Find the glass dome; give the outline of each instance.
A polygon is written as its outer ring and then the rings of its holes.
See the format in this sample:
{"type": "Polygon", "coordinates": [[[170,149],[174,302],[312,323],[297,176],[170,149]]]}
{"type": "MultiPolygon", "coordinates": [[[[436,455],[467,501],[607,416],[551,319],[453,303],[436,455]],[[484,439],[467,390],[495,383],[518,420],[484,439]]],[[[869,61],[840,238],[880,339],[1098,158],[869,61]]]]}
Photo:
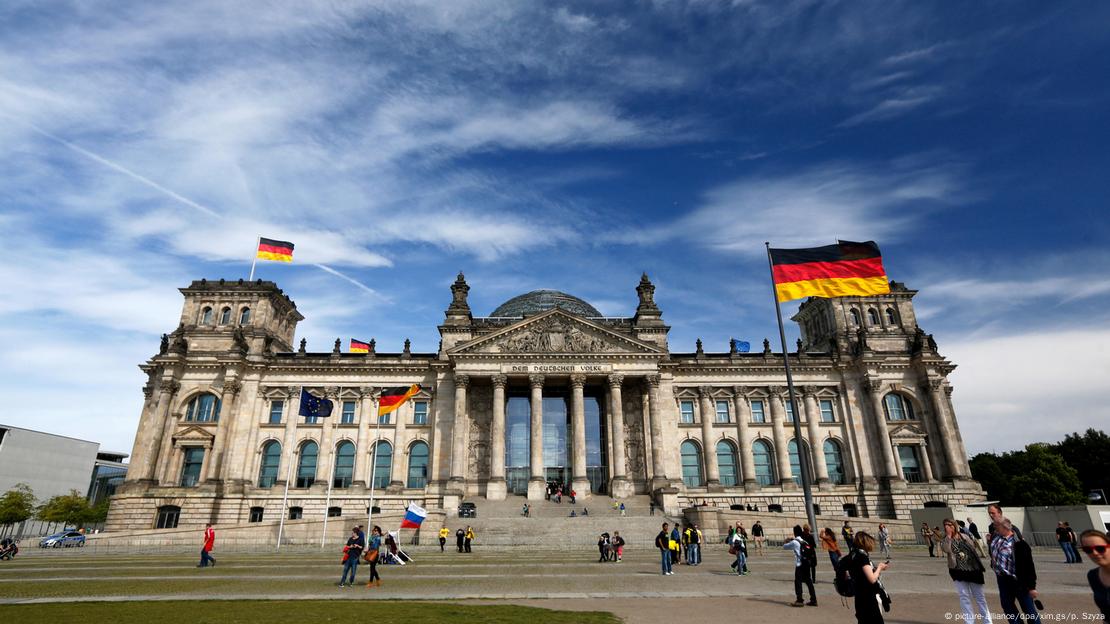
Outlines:
{"type": "Polygon", "coordinates": [[[536,314],[556,307],[578,316],[595,318],[603,316],[598,310],[582,299],[556,290],[536,290],[510,299],[497,307],[491,315],[493,317],[520,317],[536,314]]]}

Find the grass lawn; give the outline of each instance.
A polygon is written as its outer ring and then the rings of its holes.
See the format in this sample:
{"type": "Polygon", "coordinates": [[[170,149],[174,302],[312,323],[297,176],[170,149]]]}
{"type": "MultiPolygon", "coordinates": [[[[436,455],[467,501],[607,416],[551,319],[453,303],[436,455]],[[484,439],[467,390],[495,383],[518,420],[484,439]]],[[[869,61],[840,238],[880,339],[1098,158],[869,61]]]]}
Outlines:
{"type": "Polygon", "coordinates": [[[358,620],[382,623],[456,623],[481,621],[485,624],[543,623],[548,624],[618,624],[620,620],[608,612],[572,612],[506,605],[474,605],[401,601],[395,602],[378,601],[366,602],[300,600],[295,601],[164,601],[142,602],[99,602],[0,606],[0,622],[18,622],[22,624],[69,622],[109,622],[123,624],[148,624],[152,621],[167,624],[243,623],[296,621],[300,624],[347,622],[358,620]]]}

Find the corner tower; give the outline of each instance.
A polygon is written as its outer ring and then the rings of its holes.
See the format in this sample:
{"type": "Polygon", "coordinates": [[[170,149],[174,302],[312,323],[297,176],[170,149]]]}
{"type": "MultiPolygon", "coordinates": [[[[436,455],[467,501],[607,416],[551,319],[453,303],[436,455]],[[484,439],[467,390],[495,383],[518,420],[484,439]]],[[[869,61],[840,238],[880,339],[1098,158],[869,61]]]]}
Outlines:
{"type": "Polygon", "coordinates": [[[802,346],[806,351],[851,353],[863,349],[875,352],[889,352],[906,353],[914,350],[915,343],[925,338],[918,327],[912,301],[918,291],[907,289],[903,283],[891,281],[889,294],[864,297],[810,298],[802,303],[798,312],[791,318],[800,325],[802,346]]]}
{"type": "Polygon", "coordinates": [[[161,353],[190,351],[219,352],[234,350],[244,353],[270,353],[280,351],[291,351],[297,323],[305,318],[297,311],[295,303],[273,282],[260,280],[254,282],[200,279],[179,290],[185,296],[178,329],[163,338],[161,353]]]}

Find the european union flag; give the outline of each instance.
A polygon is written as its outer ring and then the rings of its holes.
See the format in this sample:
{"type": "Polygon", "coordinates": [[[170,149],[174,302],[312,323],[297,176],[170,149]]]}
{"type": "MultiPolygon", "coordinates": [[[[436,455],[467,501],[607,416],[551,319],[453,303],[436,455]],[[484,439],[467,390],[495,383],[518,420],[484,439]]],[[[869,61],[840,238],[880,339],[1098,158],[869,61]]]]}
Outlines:
{"type": "Polygon", "coordinates": [[[744,341],[737,341],[737,351],[741,353],[746,353],[750,352],[750,342],[744,341]]]}
{"type": "Polygon", "coordinates": [[[333,407],[333,402],[325,398],[319,398],[311,394],[306,390],[302,389],[298,414],[308,418],[327,417],[331,415],[333,407]]]}

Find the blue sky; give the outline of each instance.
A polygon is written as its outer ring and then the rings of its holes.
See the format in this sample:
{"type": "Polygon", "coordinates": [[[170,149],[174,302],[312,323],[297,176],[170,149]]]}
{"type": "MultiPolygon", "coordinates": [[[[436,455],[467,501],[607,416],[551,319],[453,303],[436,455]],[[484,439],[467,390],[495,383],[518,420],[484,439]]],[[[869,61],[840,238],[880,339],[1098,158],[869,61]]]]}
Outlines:
{"type": "Polygon", "coordinates": [[[196,278],[245,278],[257,234],[296,242],[295,265],[261,264],[257,276],[278,281],[307,317],[298,331],[314,349],[327,350],[335,337],[376,338],[381,350],[395,350],[410,336],[417,351],[433,350],[455,272],[466,271],[477,315],[528,289],[557,288],[584,298],[609,315],[631,315],[640,272],[652,275],[675,351],[689,351],[700,336],[709,350],[724,350],[731,336],[757,343],[775,331],[762,241],[786,247],[827,244],[838,238],[879,241],[889,275],[917,289],[919,322],[956,364],[954,402],[969,451],[1004,450],[1110,421],[1105,392],[1110,374],[1110,214],[1107,204],[1110,122],[1110,6],[1104,3],[692,2],[497,2],[233,3],[13,2],[0,6],[0,268],[0,390],[31,409],[4,411],[1,422],[84,437],[129,452],[142,400],[140,364],[178,320],[181,287],[196,278]]]}

